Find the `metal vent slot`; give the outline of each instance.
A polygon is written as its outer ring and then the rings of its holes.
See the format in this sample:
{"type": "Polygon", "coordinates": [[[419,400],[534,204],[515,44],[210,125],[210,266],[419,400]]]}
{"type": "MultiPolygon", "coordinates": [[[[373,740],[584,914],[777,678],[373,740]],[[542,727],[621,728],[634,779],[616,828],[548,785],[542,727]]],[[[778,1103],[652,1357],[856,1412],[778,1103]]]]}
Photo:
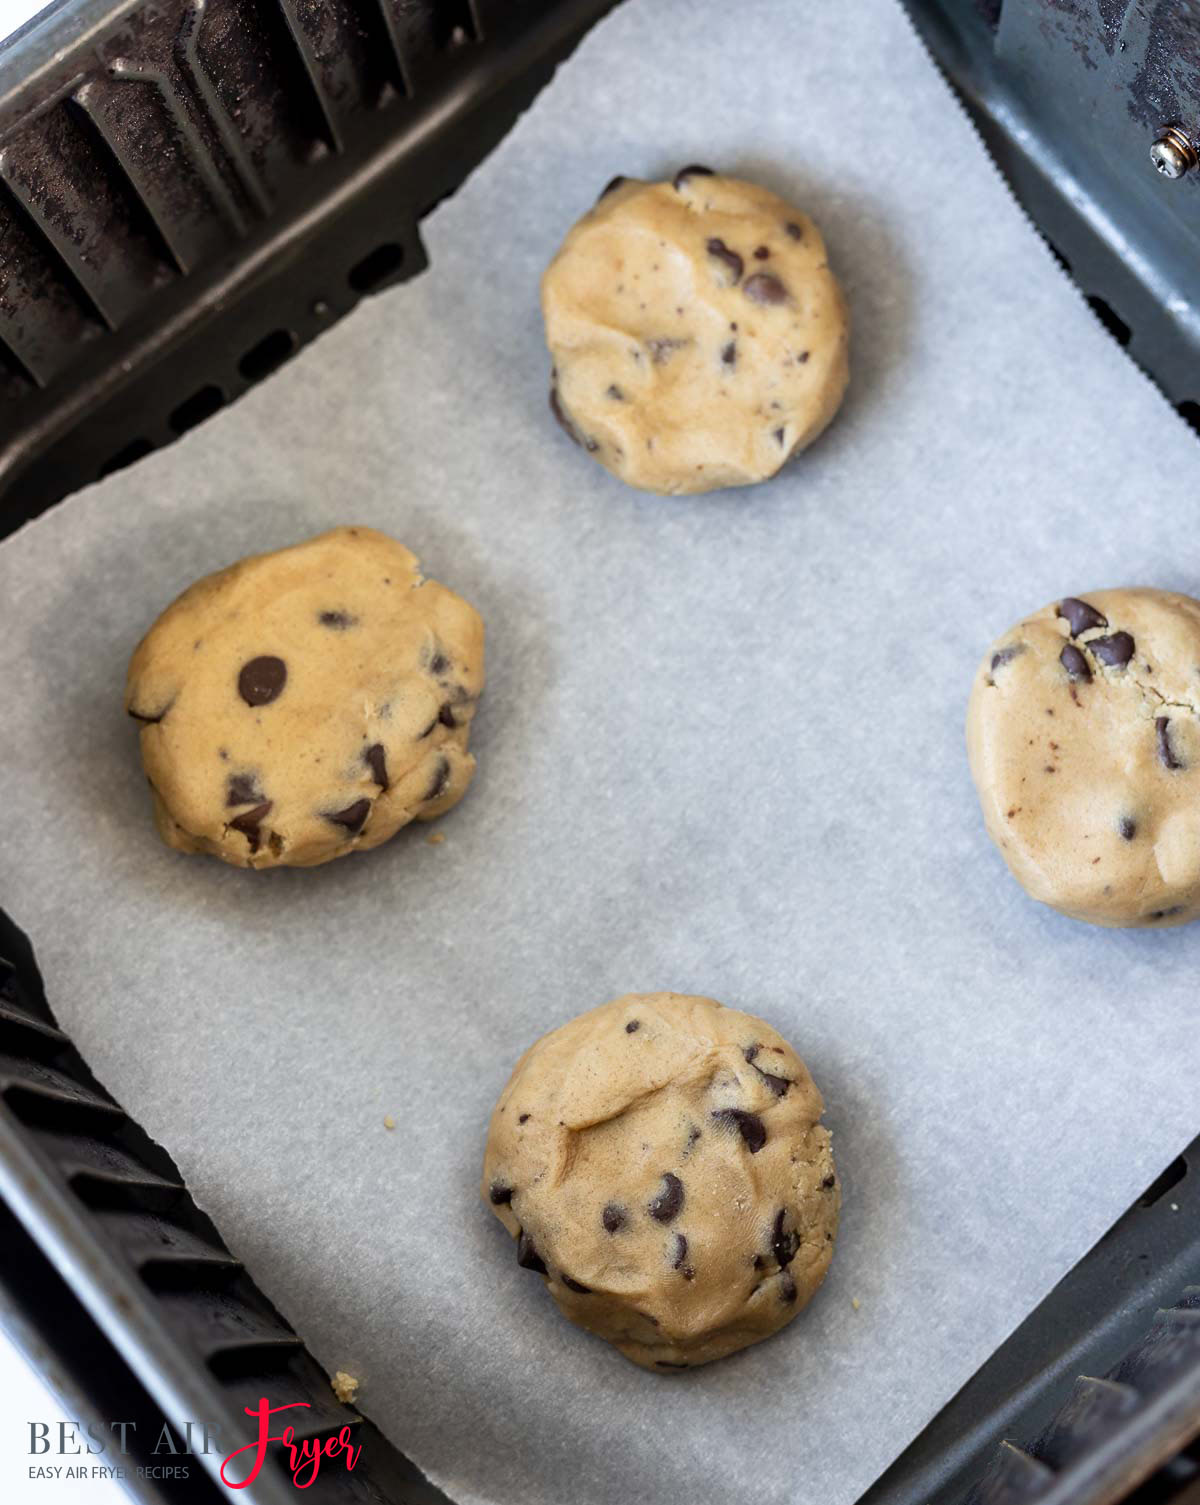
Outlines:
{"type": "Polygon", "coordinates": [[[226,1285],[243,1270],[242,1265],[221,1245],[176,1221],[147,1212],[106,1211],[98,1213],[98,1221],[150,1286],[156,1290],[177,1289],[185,1284],[203,1288],[226,1285]]]}

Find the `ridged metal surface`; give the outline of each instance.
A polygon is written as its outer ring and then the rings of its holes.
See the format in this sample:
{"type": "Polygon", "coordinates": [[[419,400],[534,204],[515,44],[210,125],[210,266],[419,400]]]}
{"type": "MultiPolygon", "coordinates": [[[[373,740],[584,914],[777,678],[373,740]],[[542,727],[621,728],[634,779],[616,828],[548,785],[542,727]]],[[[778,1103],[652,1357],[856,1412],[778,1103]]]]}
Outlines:
{"type": "MultiPolygon", "coordinates": [[[[0,1155],[3,1175],[14,1176],[17,1147],[28,1168],[20,1178],[24,1209],[51,1214],[58,1203],[52,1253],[74,1270],[94,1273],[93,1300],[111,1297],[117,1319],[137,1330],[147,1389],[154,1390],[151,1336],[191,1375],[195,1420],[225,1419],[230,1435],[253,1439],[243,1408],[255,1409],[264,1394],[273,1406],[303,1401],[308,1409],[293,1414],[297,1440],[333,1437],[345,1427],[364,1450],[355,1471],[324,1469],[308,1497],[328,1501],[402,1501],[417,1505],[443,1505],[443,1499],[356,1409],[337,1402],[326,1376],[195,1205],[166,1153],[150,1141],[94,1079],[52,1017],[27,941],[0,912],[0,1155]]],[[[275,1485],[283,1481],[273,1474],[244,1496],[247,1505],[276,1505],[275,1485]]]]}
{"type": "Polygon", "coordinates": [[[44,56],[36,32],[0,47],[0,516],[9,529],[65,493],[143,455],[203,420],[352,308],[359,298],[425,267],[418,222],[498,140],[548,77],[556,60],[613,0],[173,0],[161,4],[77,0],[68,35],[47,32],[44,56]]]}

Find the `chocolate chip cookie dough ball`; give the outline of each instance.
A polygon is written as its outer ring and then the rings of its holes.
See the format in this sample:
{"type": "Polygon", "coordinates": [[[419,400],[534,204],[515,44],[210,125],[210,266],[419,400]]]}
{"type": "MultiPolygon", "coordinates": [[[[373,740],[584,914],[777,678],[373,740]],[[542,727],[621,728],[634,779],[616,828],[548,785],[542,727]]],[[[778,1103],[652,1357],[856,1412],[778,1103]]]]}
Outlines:
{"type": "Polygon", "coordinates": [[[987,827],[1015,876],[1033,897],[1075,918],[1106,926],[1174,925],[1200,915],[1200,601],[1169,592],[1133,587],[1064,598],[1027,618],[992,645],[976,677],[966,721],[969,756],[987,827]]]}
{"type": "Polygon", "coordinates": [[[517,1262],[541,1275],[566,1318],[611,1342],[635,1363],[665,1374],[710,1362],[771,1335],[790,1321],[818,1289],[831,1260],[840,1204],[828,1130],[820,1125],[823,1101],[804,1064],[781,1036],[763,1021],[704,998],[664,993],[625,996],[580,1016],[537,1041],[519,1061],[492,1115],[484,1162],[482,1196],[517,1241],[517,1262]]]}
{"type": "Polygon", "coordinates": [[[763,188],[695,166],[663,184],[616,178],[593,209],[573,227],[542,279],[542,305],[552,362],[551,407],[565,429],[594,458],[632,486],[659,493],[693,493],[768,479],[823,431],[840,405],[848,376],[846,310],[820,234],[809,217],[763,188]]]}
{"type": "Polygon", "coordinates": [[[140,742],[159,832],[166,844],[181,851],[209,853],[239,867],[309,866],[380,845],[413,819],[430,820],[458,803],[476,767],[467,747],[471,720],[484,683],[482,622],[472,607],[444,586],[422,577],[415,556],[380,531],[342,527],[290,548],[249,558],[195,583],[160,616],[132,655],[125,694],[126,711],[141,723],[140,742]]]}

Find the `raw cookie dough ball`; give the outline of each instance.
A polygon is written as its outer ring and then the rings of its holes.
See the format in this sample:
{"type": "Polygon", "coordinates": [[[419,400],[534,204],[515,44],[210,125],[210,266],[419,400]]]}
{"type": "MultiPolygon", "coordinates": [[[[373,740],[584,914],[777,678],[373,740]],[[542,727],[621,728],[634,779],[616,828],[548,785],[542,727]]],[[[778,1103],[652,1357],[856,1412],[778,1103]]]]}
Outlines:
{"type": "Polygon", "coordinates": [[[789,1322],[817,1291],[831,1260],[840,1204],[828,1130],[819,1124],[823,1101],[803,1062],[769,1024],[705,998],[662,993],[625,996],[578,1017],[537,1041],[518,1063],[492,1115],[484,1163],[482,1196],[517,1241],[518,1263],[543,1274],[559,1308],[571,1321],[610,1341],[634,1362],[664,1374],[712,1361],[769,1336],[789,1322]]]}
{"type": "Polygon", "coordinates": [[[690,166],[668,184],[616,178],[593,209],[573,227],[542,279],[542,301],[547,340],[553,359],[551,406],[568,433],[601,463],[632,486],[661,493],[690,493],[757,482],[769,478],[827,427],[839,405],[848,379],[846,310],[819,231],[808,217],[762,187],[690,166]]]}
{"type": "Polygon", "coordinates": [[[1076,918],[1107,926],[1173,925],[1200,915],[1200,601],[1148,588],[1096,591],[1047,606],[1008,632],[991,647],[975,680],[967,718],[968,755],[988,829],[1018,880],[1033,897],[1076,918]]]}
{"type": "Polygon", "coordinates": [[[483,625],[474,609],[450,590],[420,574],[416,557],[382,532],[342,527],[278,552],[253,556],[195,583],[160,616],[132,655],[125,694],[125,709],[141,723],[141,748],[161,838],[179,851],[209,853],[240,867],[309,866],[383,843],[410,821],[440,816],[463,796],[476,765],[467,748],[470,725],[483,683],[483,625]]]}

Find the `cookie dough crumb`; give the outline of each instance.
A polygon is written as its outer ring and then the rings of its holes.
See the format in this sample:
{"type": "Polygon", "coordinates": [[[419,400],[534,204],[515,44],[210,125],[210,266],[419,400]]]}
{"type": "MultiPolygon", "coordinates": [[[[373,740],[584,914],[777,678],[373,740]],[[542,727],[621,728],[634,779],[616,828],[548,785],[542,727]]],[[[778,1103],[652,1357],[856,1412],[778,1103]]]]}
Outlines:
{"type": "Polygon", "coordinates": [[[426,838],[427,844],[432,845],[439,845],[445,842],[445,834],[434,832],[426,838]]]}
{"type": "Polygon", "coordinates": [[[396,1126],[396,1122],[393,1116],[387,1113],[384,1118],[383,1122],[385,1130],[395,1130],[396,1126]]]}
{"type": "Polygon", "coordinates": [[[355,1399],[360,1383],[356,1378],[345,1372],[338,1370],[331,1381],[331,1387],[337,1399],[343,1404],[351,1404],[355,1399]]]}

